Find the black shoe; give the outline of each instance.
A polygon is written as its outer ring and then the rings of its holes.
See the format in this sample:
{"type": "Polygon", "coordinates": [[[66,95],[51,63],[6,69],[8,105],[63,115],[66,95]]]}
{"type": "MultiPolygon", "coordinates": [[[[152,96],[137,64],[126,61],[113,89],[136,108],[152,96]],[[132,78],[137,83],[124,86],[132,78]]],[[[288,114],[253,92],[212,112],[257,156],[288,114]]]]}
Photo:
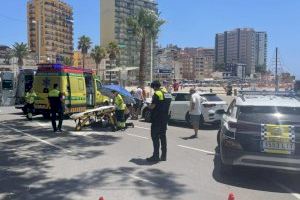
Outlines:
{"type": "Polygon", "coordinates": [[[146,158],[146,161],[151,162],[158,162],[161,160],[157,157],[151,156],[153,157],[146,158]]]}
{"type": "Polygon", "coordinates": [[[62,133],[62,130],[60,129],[58,129],[57,132],[62,133]]]}
{"type": "Polygon", "coordinates": [[[166,156],[161,156],[160,161],[166,161],[167,160],[166,156]]]}

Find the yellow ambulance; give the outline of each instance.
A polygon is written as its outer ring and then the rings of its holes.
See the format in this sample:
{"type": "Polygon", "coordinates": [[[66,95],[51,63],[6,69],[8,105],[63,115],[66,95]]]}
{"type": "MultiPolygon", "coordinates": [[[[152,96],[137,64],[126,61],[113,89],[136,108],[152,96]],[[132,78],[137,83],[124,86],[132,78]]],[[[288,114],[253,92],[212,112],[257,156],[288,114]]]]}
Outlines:
{"type": "Polygon", "coordinates": [[[47,119],[50,115],[50,108],[48,100],[48,92],[53,89],[53,84],[58,84],[59,90],[65,94],[65,114],[70,114],[84,111],[88,108],[93,108],[109,104],[109,98],[101,94],[100,90],[101,86],[101,82],[99,77],[91,70],[85,70],[81,68],[77,68],[68,66],[65,66],[61,64],[40,64],[38,68],[34,79],[33,86],[34,90],[38,96],[36,100],[34,105],[36,114],[41,114],[47,119]]]}

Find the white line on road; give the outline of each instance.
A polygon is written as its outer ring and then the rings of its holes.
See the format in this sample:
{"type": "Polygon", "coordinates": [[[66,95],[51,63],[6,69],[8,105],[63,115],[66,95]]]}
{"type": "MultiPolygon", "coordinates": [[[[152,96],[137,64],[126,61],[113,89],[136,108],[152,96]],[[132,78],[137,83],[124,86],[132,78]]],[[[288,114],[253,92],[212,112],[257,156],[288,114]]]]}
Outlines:
{"type": "Polygon", "coordinates": [[[1,126],[3,126],[16,132],[21,133],[38,141],[48,145],[67,152],[70,153],[71,153],[73,152],[69,150],[64,148],[51,143],[45,140],[41,139],[38,137],[32,135],[21,130],[14,128],[13,127],[1,124],[1,126]]]}
{"type": "Polygon", "coordinates": [[[295,192],[291,190],[291,189],[284,185],[276,181],[274,181],[275,184],[284,190],[288,192],[297,199],[299,199],[300,200],[300,194],[298,193],[293,193],[295,192]]]}
{"type": "Polygon", "coordinates": [[[149,138],[137,135],[133,134],[125,133],[130,136],[146,139],[149,140],[149,138]]]}
{"type": "Polygon", "coordinates": [[[135,126],[135,128],[143,129],[146,130],[150,130],[150,128],[141,127],[139,126],[135,126]]]}
{"type": "Polygon", "coordinates": [[[213,152],[205,150],[192,147],[190,147],[182,145],[177,145],[177,146],[188,149],[197,151],[205,153],[212,155],[215,155],[215,152],[213,152]]]}
{"type": "Polygon", "coordinates": [[[130,174],[128,174],[128,176],[134,179],[142,181],[150,184],[155,185],[155,183],[150,181],[146,179],[141,178],[137,176],[130,174]]]}
{"type": "Polygon", "coordinates": [[[39,126],[46,127],[50,126],[49,125],[48,123],[44,123],[36,122],[39,126]]]}

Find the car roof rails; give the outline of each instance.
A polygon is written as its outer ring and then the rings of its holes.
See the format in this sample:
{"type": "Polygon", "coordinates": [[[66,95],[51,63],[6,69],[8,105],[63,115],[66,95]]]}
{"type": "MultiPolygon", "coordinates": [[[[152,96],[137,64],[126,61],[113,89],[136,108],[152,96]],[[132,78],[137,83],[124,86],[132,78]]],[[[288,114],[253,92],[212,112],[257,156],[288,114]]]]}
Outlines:
{"type": "Polygon", "coordinates": [[[296,95],[294,91],[293,90],[287,91],[273,91],[259,90],[261,91],[253,90],[243,90],[239,91],[239,93],[240,96],[251,95],[257,95],[268,96],[266,95],[278,96],[291,97],[295,97],[296,95]]]}

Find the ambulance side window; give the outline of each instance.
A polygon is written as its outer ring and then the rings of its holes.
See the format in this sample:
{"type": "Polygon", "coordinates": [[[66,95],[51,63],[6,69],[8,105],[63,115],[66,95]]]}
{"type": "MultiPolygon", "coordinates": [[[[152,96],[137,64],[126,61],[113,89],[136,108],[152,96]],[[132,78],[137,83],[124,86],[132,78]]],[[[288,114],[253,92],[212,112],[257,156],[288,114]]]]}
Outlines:
{"type": "Polygon", "coordinates": [[[82,79],[78,79],[78,85],[79,91],[83,91],[84,90],[84,86],[83,81],[82,79]]]}
{"type": "Polygon", "coordinates": [[[102,85],[100,81],[96,81],[97,89],[98,92],[101,92],[101,89],[102,85]]]}

